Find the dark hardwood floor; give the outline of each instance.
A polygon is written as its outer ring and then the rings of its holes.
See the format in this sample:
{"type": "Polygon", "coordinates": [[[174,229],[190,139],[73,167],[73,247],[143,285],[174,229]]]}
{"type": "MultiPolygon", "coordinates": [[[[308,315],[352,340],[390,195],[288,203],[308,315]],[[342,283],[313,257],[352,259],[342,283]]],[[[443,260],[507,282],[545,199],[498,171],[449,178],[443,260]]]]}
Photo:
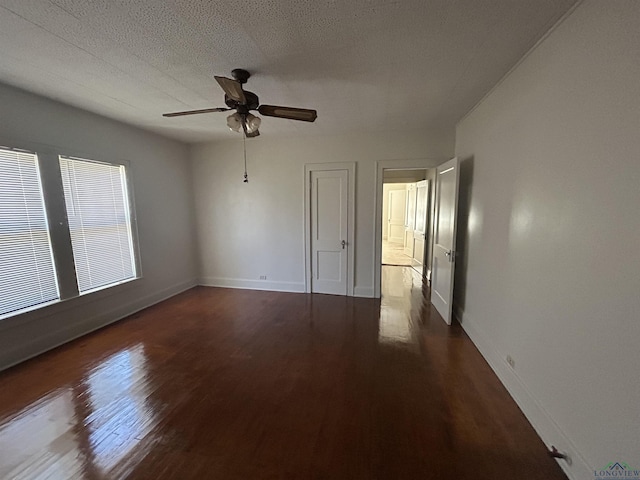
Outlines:
{"type": "Polygon", "coordinates": [[[383,300],[210,288],[196,288],[0,374],[0,478],[23,479],[433,479],[550,480],[566,478],[511,398],[459,326],[447,327],[425,300],[420,283],[409,267],[383,267],[383,300]]]}

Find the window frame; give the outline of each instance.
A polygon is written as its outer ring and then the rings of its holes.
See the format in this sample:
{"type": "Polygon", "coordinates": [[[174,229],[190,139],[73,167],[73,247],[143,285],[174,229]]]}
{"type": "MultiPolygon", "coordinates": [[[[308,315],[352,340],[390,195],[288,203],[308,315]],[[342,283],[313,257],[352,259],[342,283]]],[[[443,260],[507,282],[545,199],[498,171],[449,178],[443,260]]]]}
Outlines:
{"type": "Polygon", "coordinates": [[[130,289],[133,285],[143,278],[140,243],[137,222],[133,173],[130,161],[115,156],[99,154],[29,141],[18,141],[0,136],[0,145],[10,149],[26,151],[37,155],[45,208],[45,212],[54,259],[54,264],[60,299],[11,312],[0,316],[0,331],[10,328],[17,322],[30,321],[65,311],[71,308],[103,299],[130,289]],[[80,293],[78,287],[63,188],[59,156],[125,167],[126,195],[128,205],[135,277],[80,293]]]}
{"type": "MultiPolygon", "coordinates": [[[[35,178],[37,182],[37,189],[39,192],[39,201],[42,205],[42,220],[44,220],[44,228],[46,232],[46,245],[50,262],[47,266],[47,270],[51,269],[52,274],[50,279],[53,280],[53,286],[55,290],[55,297],[12,310],[0,314],[0,321],[6,318],[26,312],[41,308],[56,303],[60,300],[60,283],[57,274],[55,259],[53,252],[53,243],[51,237],[51,229],[49,225],[49,218],[47,212],[44,190],[42,183],[42,177],[40,169],[41,159],[37,153],[26,149],[11,147],[0,143],[0,150],[18,155],[25,155],[33,158],[33,164],[35,168],[35,178]]],[[[29,229],[32,251],[34,251],[33,234],[35,230],[31,228],[30,216],[27,212],[27,221],[30,225],[29,229]]],[[[43,265],[36,261],[37,269],[43,265]]],[[[39,279],[39,274],[35,275],[34,280],[39,279]]],[[[25,205],[26,211],[30,210],[29,206],[25,205]]],[[[24,195],[24,183],[22,183],[23,191],[24,195]]],[[[41,256],[34,254],[38,259],[41,256]]],[[[28,262],[25,266],[29,266],[28,262]]]]}
{"type": "MultiPolygon", "coordinates": [[[[129,223],[128,228],[128,232],[131,236],[131,242],[133,277],[128,278],[104,285],[98,286],[84,291],[80,291],[78,282],[76,277],[76,286],[77,296],[84,296],[102,290],[126,283],[139,278],[140,265],[137,244],[137,231],[131,197],[132,197],[130,175],[130,168],[128,164],[110,162],[60,154],[57,159],[57,165],[62,182],[60,161],[64,159],[67,160],[84,162],[98,164],[115,167],[124,167],[124,194],[126,202],[128,219],[129,223]]],[[[70,234],[71,230],[66,212],[66,199],[64,200],[65,206],[66,229],[69,233],[69,241],[71,242],[70,234]]],[[[74,267],[74,276],[76,276],[77,271],[74,267]]]]}

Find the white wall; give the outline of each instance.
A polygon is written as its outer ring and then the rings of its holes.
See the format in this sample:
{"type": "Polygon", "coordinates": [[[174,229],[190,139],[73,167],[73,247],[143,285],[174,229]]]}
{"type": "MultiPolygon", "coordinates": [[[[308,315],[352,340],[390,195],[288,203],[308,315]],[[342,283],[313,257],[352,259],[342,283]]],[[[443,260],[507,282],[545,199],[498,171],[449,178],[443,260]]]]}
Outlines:
{"type": "Polygon", "coordinates": [[[464,326],[549,446],[553,444],[573,456],[573,466],[566,469],[573,478],[593,478],[593,469],[601,469],[610,461],[624,461],[633,466],[640,466],[640,211],[640,2],[632,0],[609,2],[593,0],[584,2],[537,47],[457,128],[456,153],[463,161],[462,175],[460,247],[461,251],[455,299],[464,326]],[[516,362],[512,370],[504,360],[510,354],[516,362]]]}
{"type": "Polygon", "coordinates": [[[383,240],[387,240],[388,236],[389,198],[389,192],[393,190],[407,190],[407,184],[403,183],[384,183],[383,186],[383,195],[382,218],[382,236],[383,240]]]}
{"type": "Polygon", "coordinates": [[[196,265],[193,205],[187,146],[11,87],[0,85],[0,144],[34,150],[45,146],[54,148],[61,153],[99,160],[129,161],[136,209],[143,278],[135,281],[0,321],[0,369],[4,368],[159,301],[194,285],[196,281],[196,265]]]}
{"type": "Polygon", "coordinates": [[[272,118],[263,120],[262,136],[246,141],[250,182],[242,183],[243,165],[242,141],[240,135],[229,133],[230,141],[197,145],[192,150],[193,170],[202,284],[211,285],[296,291],[304,291],[304,163],[356,161],[356,206],[355,295],[373,296],[374,207],[376,160],[431,158],[444,161],[453,154],[453,132],[423,132],[371,135],[354,135],[276,139],[269,137],[267,122],[286,121],[272,118]],[[266,281],[258,280],[261,275],[268,276],[266,281]]]}

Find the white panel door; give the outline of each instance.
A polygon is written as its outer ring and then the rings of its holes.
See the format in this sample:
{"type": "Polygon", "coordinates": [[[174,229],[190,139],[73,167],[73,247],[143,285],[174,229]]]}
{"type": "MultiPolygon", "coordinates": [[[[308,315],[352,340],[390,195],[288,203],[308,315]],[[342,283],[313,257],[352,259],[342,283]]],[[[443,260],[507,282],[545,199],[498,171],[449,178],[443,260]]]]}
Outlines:
{"type": "Polygon", "coordinates": [[[427,225],[427,221],[429,194],[429,184],[427,179],[416,183],[416,210],[415,219],[414,242],[414,250],[411,265],[415,268],[422,274],[424,274],[424,265],[425,243],[427,225]]]}
{"type": "Polygon", "coordinates": [[[404,253],[411,258],[414,256],[414,234],[416,210],[416,183],[407,184],[407,199],[404,241],[404,253]]]}
{"type": "Polygon", "coordinates": [[[444,319],[447,324],[451,324],[455,261],[456,219],[458,195],[459,166],[457,157],[437,167],[436,182],[436,192],[434,238],[433,259],[431,285],[431,302],[444,319]]]}
{"type": "Polygon", "coordinates": [[[311,292],[316,293],[347,295],[348,256],[350,248],[347,241],[348,237],[348,170],[311,171],[311,292]]]}
{"type": "Polygon", "coordinates": [[[388,215],[388,242],[395,243],[404,244],[406,198],[406,190],[392,190],[389,192],[388,215]]]}

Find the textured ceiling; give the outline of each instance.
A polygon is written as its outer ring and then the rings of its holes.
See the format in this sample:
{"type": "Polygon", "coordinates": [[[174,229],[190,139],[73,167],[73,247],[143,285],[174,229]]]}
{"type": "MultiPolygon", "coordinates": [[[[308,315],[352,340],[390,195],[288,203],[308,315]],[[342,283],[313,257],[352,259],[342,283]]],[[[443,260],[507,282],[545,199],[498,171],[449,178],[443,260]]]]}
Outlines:
{"type": "Polygon", "coordinates": [[[262,135],[300,134],[304,135],[452,127],[576,1],[570,0],[79,0],[0,0],[0,81],[180,140],[199,141],[237,136],[226,128],[225,112],[174,118],[160,117],[165,112],[223,106],[223,94],[212,75],[230,76],[232,68],[245,68],[254,74],[245,88],[258,94],[262,103],[318,109],[318,120],[312,124],[274,118],[263,118],[262,135]]]}

